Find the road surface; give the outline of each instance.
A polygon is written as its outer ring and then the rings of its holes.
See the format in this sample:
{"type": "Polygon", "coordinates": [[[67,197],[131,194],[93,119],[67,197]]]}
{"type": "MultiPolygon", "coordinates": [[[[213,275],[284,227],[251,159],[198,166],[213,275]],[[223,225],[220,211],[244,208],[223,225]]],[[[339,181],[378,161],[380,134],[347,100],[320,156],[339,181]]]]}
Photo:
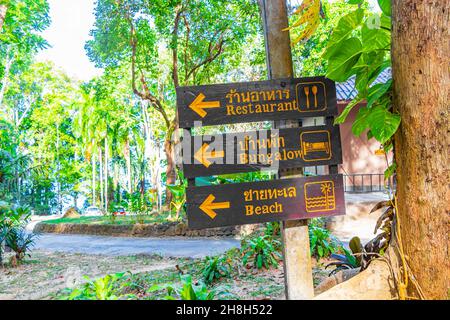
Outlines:
{"type": "MultiPolygon", "coordinates": [[[[152,254],[160,254],[167,257],[183,257],[200,258],[209,255],[219,254],[232,248],[240,246],[240,241],[232,238],[135,238],[80,235],[46,234],[42,234],[36,243],[35,248],[44,250],[74,253],[99,254],[120,256],[121,255],[152,254]]],[[[346,244],[354,235],[358,235],[362,239],[364,243],[373,237],[373,228],[378,215],[375,214],[367,215],[355,217],[347,217],[338,224],[338,228],[333,233],[337,236],[346,244]]],[[[346,193],[346,203],[358,203],[379,201],[388,199],[388,195],[381,192],[355,194],[346,193]]],[[[35,217],[27,227],[29,231],[33,230],[35,224],[40,221],[54,218],[57,216],[48,216],[46,217],[35,217]]]]}
{"type": "Polygon", "coordinates": [[[240,247],[240,241],[232,238],[133,238],[81,235],[41,234],[36,242],[35,249],[73,253],[96,254],[100,254],[117,256],[126,255],[149,254],[159,254],[165,257],[180,257],[201,258],[210,255],[214,255],[222,253],[234,247],[240,247]]]}

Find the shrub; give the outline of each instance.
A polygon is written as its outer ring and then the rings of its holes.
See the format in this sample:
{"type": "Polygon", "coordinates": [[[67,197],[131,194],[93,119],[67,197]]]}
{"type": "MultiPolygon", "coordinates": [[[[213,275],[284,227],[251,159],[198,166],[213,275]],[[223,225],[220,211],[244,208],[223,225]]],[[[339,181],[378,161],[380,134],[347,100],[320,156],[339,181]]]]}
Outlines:
{"type": "Polygon", "coordinates": [[[180,217],[183,212],[183,209],[186,202],[186,186],[183,182],[183,184],[175,185],[167,185],[167,187],[170,191],[172,195],[172,200],[170,204],[170,206],[171,212],[175,213],[175,217],[173,219],[178,221],[180,217]]]}
{"type": "Polygon", "coordinates": [[[279,251],[281,247],[281,242],[272,238],[273,237],[265,235],[252,238],[244,239],[243,250],[242,248],[243,257],[242,261],[244,266],[248,268],[252,268],[260,269],[264,268],[268,269],[273,266],[276,267],[278,266],[278,262],[281,258],[281,254],[279,251]]]}
{"type": "Polygon", "coordinates": [[[360,265],[358,261],[354,255],[348,250],[342,247],[342,252],[343,250],[344,254],[331,254],[331,258],[335,260],[325,266],[325,269],[329,268],[327,267],[335,266],[335,270],[334,268],[330,273],[330,276],[342,270],[349,269],[357,268],[361,266],[360,265]]]}
{"type": "Polygon", "coordinates": [[[162,290],[167,290],[167,295],[163,298],[166,300],[212,300],[216,298],[221,298],[229,295],[229,293],[222,288],[208,289],[204,282],[194,283],[192,281],[192,276],[188,274],[184,275],[180,275],[181,284],[177,285],[171,284],[159,285],[155,285],[149,289],[149,292],[154,292],[162,290]]]}
{"type": "Polygon", "coordinates": [[[120,293],[123,287],[124,286],[119,284],[119,280],[120,280],[124,277],[125,273],[115,273],[117,274],[107,275],[105,277],[94,280],[92,280],[88,276],[83,277],[88,281],[80,288],[75,288],[69,295],[62,298],[65,300],[117,300],[121,298],[129,298],[129,295],[121,295],[120,293]]]}
{"type": "Polygon", "coordinates": [[[28,251],[34,241],[33,236],[28,237],[23,229],[28,221],[31,214],[28,207],[13,207],[4,202],[0,202],[0,266],[3,262],[2,258],[3,246],[6,243],[11,248],[10,244],[15,247],[19,251],[16,251],[16,257],[19,261],[24,256],[23,251],[28,251]],[[19,228],[23,230],[23,232],[18,232],[19,228]]]}
{"type": "Polygon", "coordinates": [[[274,222],[270,222],[265,224],[264,233],[264,235],[275,237],[277,237],[281,235],[281,222],[276,221],[274,222]]]}
{"type": "Polygon", "coordinates": [[[328,230],[320,226],[314,224],[310,224],[309,227],[310,249],[312,257],[313,255],[318,260],[325,257],[329,257],[332,254],[338,252],[341,247],[337,239],[333,236],[331,234],[328,230]]]}
{"type": "Polygon", "coordinates": [[[205,265],[202,272],[204,282],[208,285],[212,284],[214,281],[224,277],[229,277],[231,273],[231,265],[229,259],[224,256],[218,256],[214,257],[205,257],[205,265]]]}
{"type": "Polygon", "coordinates": [[[27,233],[23,227],[18,227],[10,229],[6,237],[6,244],[9,248],[15,252],[15,256],[17,261],[21,261],[26,255],[30,256],[28,253],[34,245],[37,235],[32,233],[27,233]]]}

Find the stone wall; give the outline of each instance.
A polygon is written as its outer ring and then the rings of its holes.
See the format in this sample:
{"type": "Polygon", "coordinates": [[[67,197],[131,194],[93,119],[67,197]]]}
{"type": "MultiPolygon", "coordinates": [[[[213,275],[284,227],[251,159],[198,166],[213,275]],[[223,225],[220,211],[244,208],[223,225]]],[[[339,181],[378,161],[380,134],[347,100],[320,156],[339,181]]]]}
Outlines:
{"type": "Polygon", "coordinates": [[[137,224],[133,225],[109,225],[87,224],[55,224],[43,223],[41,222],[36,225],[33,231],[36,233],[49,233],[72,234],[81,234],[98,235],[115,236],[138,237],[173,237],[177,236],[190,237],[208,237],[231,236],[238,235],[240,231],[239,227],[226,227],[197,230],[190,230],[185,223],[170,222],[170,223],[137,224]]]}

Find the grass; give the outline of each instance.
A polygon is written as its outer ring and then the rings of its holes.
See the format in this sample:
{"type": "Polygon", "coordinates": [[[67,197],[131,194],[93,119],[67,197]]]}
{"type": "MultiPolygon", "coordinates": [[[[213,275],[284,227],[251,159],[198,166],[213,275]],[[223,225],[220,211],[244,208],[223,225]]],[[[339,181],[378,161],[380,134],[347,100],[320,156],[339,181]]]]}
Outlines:
{"type": "MultiPolygon", "coordinates": [[[[82,216],[78,218],[62,218],[50,220],[43,221],[42,223],[55,225],[56,224],[88,224],[111,225],[128,225],[137,223],[137,216],[118,216],[113,220],[107,216],[82,216]]],[[[167,221],[167,216],[159,214],[160,215],[145,215],[142,219],[144,223],[148,223],[163,222],[167,221]]]]}
{"type": "MultiPolygon", "coordinates": [[[[255,273],[242,269],[239,273],[235,267],[230,278],[222,278],[208,287],[210,290],[215,289],[225,289],[229,294],[228,299],[238,300],[243,299],[284,299],[284,281],[282,275],[282,265],[277,268],[255,273]]],[[[162,290],[155,292],[148,291],[152,286],[170,283],[176,285],[180,284],[179,272],[192,275],[194,282],[201,281],[204,264],[204,259],[175,259],[176,267],[168,268],[146,272],[133,273],[128,275],[120,280],[117,286],[126,285],[119,294],[131,294],[139,300],[158,300],[163,299],[166,295],[166,290],[162,290]]],[[[70,294],[71,290],[67,289],[57,291],[50,297],[53,299],[60,299],[70,294]]],[[[240,260],[236,257],[235,263],[240,266],[240,260]]]]}
{"type": "Polygon", "coordinates": [[[97,278],[102,277],[107,274],[112,274],[119,272],[129,271],[133,273],[144,273],[148,272],[152,273],[162,272],[166,269],[175,270],[175,265],[185,263],[187,259],[177,259],[165,258],[155,255],[112,256],[79,254],[56,252],[51,252],[40,250],[34,250],[31,252],[32,258],[28,257],[18,266],[14,268],[7,262],[13,253],[6,253],[4,266],[0,268],[0,300],[7,299],[46,299],[51,298],[56,299],[57,293],[65,289],[70,278],[75,279],[77,283],[82,284],[85,280],[82,275],[86,275],[92,278],[97,278]],[[151,270],[158,270],[154,272],[151,270]]]}

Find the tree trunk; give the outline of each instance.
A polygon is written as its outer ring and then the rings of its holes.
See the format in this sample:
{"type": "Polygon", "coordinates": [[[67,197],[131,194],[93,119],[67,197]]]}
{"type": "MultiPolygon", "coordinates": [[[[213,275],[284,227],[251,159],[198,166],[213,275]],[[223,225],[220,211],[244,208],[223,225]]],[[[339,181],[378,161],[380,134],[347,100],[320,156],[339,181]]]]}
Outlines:
{"type": "Polygon", "coordinates": [[[104,208],[105,212],[108,212],[108,139],[109,138],[105,137],[104,148],[105,146],[105,151],[104,170],[104,208]]]}
{"type": "MultiPolygon", "coordinates": [[[[175,162],[174,153],[174,143],[171,139],[170,137],[166,139],[164,145],[164,150],[166,157],[167,161],[166,176],[166,185],[175,184],[176,182],[175,162]]],[[[172,195],[169,189],[167,187],[166,189],[166,205],[170,205],[170,204],[172,200],[172,195]]]]}
{"type": "Polygon", "coordinates": [[[103,166],[102,151],[100,147],[99,149],[99,177],[100,195],[100,209],[103,209],[104,200],[103,197],[104,193],[103,192],[103,166]]]}
{"type": "MultiPolygon", "coordinates": [[[[2,85],[0,89],[0,106],[2,106],[6,90],[8,86],[9,82],[10,71],[14,60],[14,55],[10,55],[11,48],[10,44],[6,49],[6,60],[3,73],[2,85]]],[[[1,25],[0,27],[0,33],[1,31],[1,25]]]]}
{"type": "Polygon", "coordinates": [[[128,193],[131,194],[132,194],[133,190],[132,189],[132,181],[131,162],[131,152],[129,142],[127,139],[125,147],[125,152],[124,152],[126,159],[127,173],[127,177],[128,193]]]}
{"type": "Polygon", "coordinates": [[[7,10],[7,5],[5,4],[0,4],[0,33],[2,30],[3,24],[6,16],[7,10]]]}
{"type": "Polygon", "coordinates": [[[95,153],[93,153],[92,156],[92,205],[95,206],[96,204],[96,166],[95,157],[95,153]]]}
{"type": "Polygon", "coordinates": [[[114,201],[119,202],[120,200],[120,196],[119,177],[119,165],[116,158],[114,161],[113,183],[114,195],[114,201]]]}
{"type": "Polygon", "coordinates": [[[400,228],[405,254],[414,276],[428,299],[447,299],[450,286],[450,264],[448,242],[450,215],[450,192],[448,186],[450,180],[448,167],[449,123],[449,60],[450,44],[448,34],[450,2],[439,0],[394,0],[392,11],[393,24],[392,37],[392,67],[394,83],[394,106],[401,116],[402,120],[400,128],[395,137],[395,156],[397,164],[397,191],[400,228]]]}

